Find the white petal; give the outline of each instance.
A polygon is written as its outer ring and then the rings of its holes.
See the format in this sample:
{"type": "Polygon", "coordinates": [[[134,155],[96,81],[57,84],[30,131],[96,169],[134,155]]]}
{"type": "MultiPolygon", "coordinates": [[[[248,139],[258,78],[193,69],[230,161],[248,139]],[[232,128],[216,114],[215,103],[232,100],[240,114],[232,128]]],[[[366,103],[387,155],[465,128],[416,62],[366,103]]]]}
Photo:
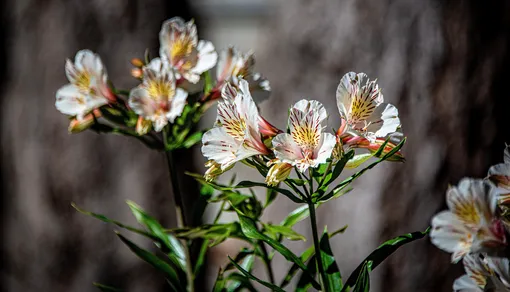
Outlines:
{"type": "MultiPolygon", "coordinates": [[[[398,111],[396,107],[390,104],[387,104],[382,113],[382,115],[376,118],[382,120],[382,123],[379,123],[378,126],[379,129],[375,132],[375,137],[384,137],[397,131],[400,126],[400,120],[398,116],[398,111]]],[[[368,131],[373,132],[369,127],[368,131]]],[[[377,108],[380,108],[384,105],[382,105],[377,108]]],[[[374,112],[373,116],[376,113],[374,112]]]]}
{"type": "Polygon", "coordinates": [[[236,57],[238,54],[237,49],[234,47],[229,47],[229,48],[221,51],[219,57],[216,69],[216,77],[219,83],[229,79],[231,76],[232,71],[236,61],[236,57]]]}
{"type": "Polygon", "coordinates": [[[211,42],[200,40],[197,47],[198,55],[198,60],[196,64],[192,70],[192,72],[199,75],[215,66],[217,61],[218,56],[211,42]]]}
{"type": "Polygon", "coordinates": [[[504,162],[510,164],[510,146],[507,145],[504,151],[504,162]]]}
{"type": "Polygon", "coordinates": [[[484,290],[477,286],[477,284],[467,275],[463,275],[455,280],[453,285],[453,289],[454,291],[463,292],[483,292],[484,290]]]}
{"type": "Polygon", "coordinates": [[[152,117],[155,113],[157,106],[154,102],[150,97],[148,91],[143,86],[139,86],[131,90],[128,101],[131,108],[135,113],[145,118],[152,117]]]}
{"type": "Polygon", "coordinates": [[[186,101],[188,94],[187,92],[177,87],[175,95],[172,100],[170,110],[167,114],[167,116],[168,120],[172,123],[174,122],[175,118],[181,115],[186,104],[186,101]]]}
{"type": "Polygon", "coordinates": [[[245,122],[249,124],[252,128],[258,129],[258,118],[259,116],[258,109],[250,94],[248,82],[241,80],[239,85],[240,91],[237,95],[235,99],[235,104],[236,102],[237,109],[241,116],[245,118],[245,122]]]}
{"type": "Polygon", "coordinates": [[[168,123],[168,119],[163,115],[154,115],[148,118],[153,122],[154,129],[156,132],[160,132],[168,123]]]}
{"type": "Polygon", "coordinates": [[[304,158],[301,152],[300,148],[294,141],[291,135],[286,133],[282,133],[277,135],[277,136],[273,138],[272,143],[274,150],[275,156],[283,162],[286,162],[295,165],[296,161],[300,160],[304,158]]]}
{"type": "Polygon", "coordinates": [[[486,260],[490,268],[496,272],[498,274],[501,281],[507,288],[510,288],[510,260],[507,258],[490,257],[486,257],[486,260]]]}
{"type": "Polygon", "coordinates": [[[439,248],[445,251],[452,253],[452,262],[457,262],[466,254],[470,251],[471,245],[471,241],[473,236],[468,229],[464,226],[463,222],[459,221],[455,215],[447,210],[435,215],[432,221],[432,230],[430,234],[431,242],[439,248]]]}
{"type": "Polygon", "coordinates": [[[61,113],[72,116],[78,116],[80,119],[87,111],[86,97],[82,94],[79,91],[76,87],[71,84],[69,84],[60,88],[56,93],[56,101],[55,106],[61,113]]]}
{"type": "Polygon", "coordinates": [[[314,165],[311,167],[314,167],[320,164],[325,163],[327,159],[331,157],[332,152],[336,144],[336,137],[333,135],[329,133],[323,133],[321,136],[321,141],[315,151],[314,156],[314,165]]]}
{"type": "Polygon", "coordinates": [[[269,97],[271,92],[271,88],[268,80],[264,79],[259,75],[261,74],[255,73],[247,79],[253,99],[256,104],[260,104],[263,101],[267,100],[269,97]]]}
{"type": "Polygon", "coordinates": [[[102,61],[98,55],[89,50],[81,50],[76,54],[75,61],[75,65],[78,70],[81,71],[85,70],[98,77],[106,74],[102,61]]]}
{"type": "Polygon", "coordinates": [[[302,100],[298,102],[291,108],[289,116],[289,122],[290,133],[297,144],[301,147],[316,147],[320,142],[320,137],[322,130],[322,123],[327,117],[326,110],[320,102],[312,100],[313,101],[302,100]]]}
{"type": "Polygon", "coordinates": [[[510,163],[501,163],[503,164],[498,164],[491,167],[490,168],[488,172],[488,179],[498,187],[503,189],[502,192],[506,192],[510,191],[510,163]]]}
{"type": "Polygon", "coordinates": [[[341,117],[345,119],[350,108],[351,102],[351,95],[352,89],[351,80],[355,79],[357,73],[349,72],[342,77],[336,91],[336,96],[337,106],[341,117]]]}
{"type": "Polygon", "coordinates": [[[238,160],[236,154],[239,149],[242,143],[236,140],[232,136],[228,135],[224,128],[220,127],[215,127],[208,131],[203,135],[202,141],[203,145],[201,149],[204,156],[209,159],[215,161],[221,165],[222,170],[224,170],[230,166],[238,160]]]}

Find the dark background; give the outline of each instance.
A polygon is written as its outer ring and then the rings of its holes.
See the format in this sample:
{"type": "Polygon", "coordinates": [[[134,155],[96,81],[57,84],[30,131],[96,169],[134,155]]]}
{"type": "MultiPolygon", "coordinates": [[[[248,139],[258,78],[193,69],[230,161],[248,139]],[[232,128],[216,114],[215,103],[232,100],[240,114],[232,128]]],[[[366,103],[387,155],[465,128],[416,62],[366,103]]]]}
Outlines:
{"type": "MultiPolygon", "coordinates": [[[[127,138],[118,136],[101,136],[91,133],[67,135],[67,120],[54,109],[54,92],[65,83],[64,60],[83,48],[92,49],[101,55],[111,79],[117,86],[128,88],[137,84],[129,75],[129,59],[142,56],[146,47],[157,53],[160,22],[176,15],[197,20],[201,37],[213,40],[219,49],[230,43],[255,50],[258,62],[257,69],[270,79],[273,90],[272,99],[261,106],[263,114],[278,126],[284,125],[286,119],[281,110],[301,98],[315,98],[325,103],[331,116],[330,126],[334,127],[336,110],[334,92],[340,78],[347,71],[361,71],[378,80],[386,99],[397,105],[408,141],[405,147],[406,163],[382,165],[357,183],[355,192],[319,209],[319,225],[327,225],[331,231],[348,223],[348,231],[332,243],[341,269],[345,276],[379,243],[402,233],[426,229],[433,214],[445,208],[444,195],[446,187],[465,176],[484,177],[489,166],[501,160],[505,142],[509,142],[508,113],[510,102],[508,94],[510,3],[504,0],[484,2],[474,0],[458,1],[423,0],[263,1],[122,1],[5,0],[0,2],[0,87],[1,109],[2,264],[0,283],[3,291],[94,291],[91,282],[96,281],[133,291],[167,291],[165,280],[147,265],[136,258],[116,238],[109,226],[79,214],[70,207],[71,202],[127,223],[135,224],[124,201],[131,198],[168,226],[174,226],[173,211],[165,164],[162,156],[127,138]]],[[[461,268],[449,265],[449,255],[433,247],[427,239],[402,248],[372,275],[372,291],[451,291],[452,280],[461,273],[461,268]]],[[[296,205],[280,197],[266,214],[266,220],[277,222],[296,205]]],[[[235,245],[226,244],[212,251],[210,269],[224,262],[225,254],[235,252],[235,245]]],[[[181,152],[179,166],[187,169],[202,164],[203,157],[181,152]]],[[[282,277],[287,263],[279,257],[274,267],[282,277]]],[[[309,236],[308,224],[301,224],[297,230],[309,236]]],[[[311,243],[289,243],[296,251],[311,243]]],[[[194,185],[189,184],[188,201],[193,201],[194,185]]],[[[148,247],[148,242],[136,241],[148,247]]]]}

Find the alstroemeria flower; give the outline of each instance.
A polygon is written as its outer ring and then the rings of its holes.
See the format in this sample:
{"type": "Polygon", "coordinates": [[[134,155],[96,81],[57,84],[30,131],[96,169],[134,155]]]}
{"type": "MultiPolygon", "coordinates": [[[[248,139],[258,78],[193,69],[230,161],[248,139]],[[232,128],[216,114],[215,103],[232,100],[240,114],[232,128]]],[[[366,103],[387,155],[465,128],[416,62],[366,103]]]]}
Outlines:
{"type": "Polygon", "coordinates": [[[217,61],[217,54],[211,42],[202,40],[198,41],[197,30],[193,21],[185,22],[181,17],[174,17],[164,22],[159,35],[160,41],[160,55],[164,62],[168,62],[177,73],[176,79],[183,77],[190,82],[194,84],[198,82],[201,74],[215,66],[217,61]]]}
{"type": "Polygon", "coordinates": [[[85,115],[93,110],[109,103],[115,101],[115,97],[108,86],[108,76],[99,56],[88,50],[80,50],[75,57],[74,63],[68,59],[65,65],[66,75],[70,83],[60,88],[56,93],[56,101],[55,105],[58,110],[64,114],[72,116],[76,116],[77,120],[82,120],[85,115]]]}
{"type": "Polygon", "coordinates": [[[291,164],[279,162],[278,160],[274,161],[271,161],[269,165],[267,166],[271,166],[267,174],[265,181],[268,186],[275,186],[279,183],[285,180],[290,174],[293,167],[291,164]]]}
{"type": "Polygon", "coordinates": [[[253,98],[257,103],[268,98],[271,90],[268,80],[264,78],[258,73],[253,72],[255,61],[253,54],[251,51],[245,54],[242,53],[234,47],[229,47],[228,49],[221,51],[216,70],[218,88],[220,88],[224,82],[229,82],[238,88],[240,77],[248,82],[253,98]]]}
{"type": "Polygon", "coordinates": [[[186,103],[187,92],[181,89],[176,87],[175,77],[171,69],[158,58],[154,58],[148,65],[143,68],[143,82],[137,87],[131,90],[129,97],[129,105],[135,112],[146,120],[152,121],[155,130],[160,132],[166,124],[173,122],[177,117],[181,115],[186,103]]]}
{"type": "Polygon", "coordinates": [[[336,94],[337,104],[342,122],[338,135],[342,135],[345,133],[355,136],[359,136],[367,139],[372,143],[378,138],[383,138],[397,131],[400,126],[400,121],[397,108],[390,104],[383,103],[383,96],[376,82],[369,80],[366,74],[362,73],[357,74],[353,72],[349,72],[343,76],[337,89],[336,94]]]}
{"type": "Polygon", "coordinates": [[[508,145],[504,152],[504,163],[498,164],[491,167],[488,172],[488,178],[496,187],[499,194],[499,202],[504,205],[510,204],[510,150],[508,145]]]}
{"type": "Polygon", "coordinates": [[[222,99],[218,104],[218,112],[216,126],[204,134],[202,140],[203,144],[202,148],[202,152],[204,156],[220,165],[221,171],[225,170],[236,162],[255,155],[267,155],[269,151],[262,140],[258,125],[259,119],[259,115],[258,110],[251,96],[248,83],[241,79],[238,92],[230,83],[226,83],[222,91],[222,99]]]}
{"type": "Polygon", "coordinates": [[[461,292],[481,292],[485,291],[506,292],[510,291],[508,281],[509,277],[510,261],[506,258],[500,258],[479,254],[469,254],[464,257],[463,262],[466,274],[456,279],[453,285],[453,290],[461,292]]]}
{"type": "Polygon", "coordinates": [[[297,167],[300,172],[305,172],[309,167],[313,168],[326,161],[331,155],[336,143],[336,137],[329,133],[323,133],[323,123],[327,118],[327,114],[325,108],[320,102],[313,100],[301,100],[294,105],[290,110],[289,121],[290,134],[286,133],[278,134],[272,141],[275,155],[281,162],[285,162],[297,167]]]}
{"type": "MultiPolygon", "coordinates": [[[[347,145],[352,148],[361,148],[366,149],[373,153],[377,152],[381,146],[385,143],[388,137],[384,138],[378,137],[374,141],[370,141],[366,139],[359,136],[344,136],[342,139],[342,145],[347,145]]],[[[385,147],[381,153],[380,157],[386,154],[392,150],[401,142],[403,138],[403,134],[398,131],[389,135],[389,140],[385,147]]],[[[401,162],[405,161],[405,158],[400,150],[399,150],[386,160],[390,161],[394,161],[401,162]]]]}
{"type": "Polygon", "coordinates": [[[433,217],[432,224],[432,230],[430,235],[432,243],[445,251],[452,253],[452,262],[457,262],[468,253],[485,252],[491,252],[507,245],[503,224],[495,215],[497,204],[494,191],[488,184],[481,180],[467,179],[463,179],[458,186],[449,188],[446,195],[447,203],[450,211],[444,211],[433,217]]]}

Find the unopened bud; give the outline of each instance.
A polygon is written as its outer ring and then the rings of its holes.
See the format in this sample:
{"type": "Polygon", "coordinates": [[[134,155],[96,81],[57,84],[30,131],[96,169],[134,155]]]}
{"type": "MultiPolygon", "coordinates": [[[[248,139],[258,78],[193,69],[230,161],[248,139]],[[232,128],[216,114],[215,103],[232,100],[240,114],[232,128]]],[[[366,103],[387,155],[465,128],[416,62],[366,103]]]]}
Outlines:
{"type": "Polygon", "coordinates": [[[205,163],[205,167],[207,167],[208,168],[204,174],[204,178],[208,181],[212,181],[217,177],[226,171],[227,171],[233,167],[233,164],[225,169],[223,171],[220,164],[213,160],[210,160],[205,163]]]}
{"type": "Polygon", "coordinates": [[[140,116],[137,121],[136,126],[136,133],[139,135],[144,135],[148,133],[151,129],[152,123],[150,120],[147,120],[140,116]]]}
{"type": "Polygon", "coordinates": [[[143,61],[141,59],[137,58],[133,58],[132,60],[131,58],[131,64],[136,67],[140,68],[144,66],[145,65],[143,61]]]}
{"type": "MultiPolygon", "coordinates": [[[[374,142],[370,142],[366,139],[358,143],[357,143],[356,147],[367,149],[372,153],[376,153],[385,141],[385,140],[381,138],[377,138],[374,142]]],[[[391,161],[402,162],[406,161],[403,155],[400,151],[398,151],[386,160],[391,161]]],[[[391,142],[388,142],[378,157],[381,157],[393,150],[396,146],[397,145],[391,142]]]]}
{"type": "Polygon", "coordinates": [[[282,181],[284,181],[290,174],[293,167],[291,164],[279,162],[274,164],[273,164],[269,170],[266,177],[266,184],[269,186],[275,186],[282,181]]]}
{"type": "Polygon", "coordinates": [[[272,137],[273,137],[280,133],[282,133],[284,132],[274,126],[266,120],[263,118],[259,116],[258,123],[260,133],[265,136],[272,137]]]}
{"type": "Polygon", "coordinates": [[[135,68],[131,69],[131,75],[136,78],[142,78],[143,76],[143,70],[139,68],[135,68]]]}
{"type": "Polygon", "coordinates": [[[83,131],[89,128],[95,123],[95,119],[100,116],[100,112],[98,111],[96,112],[96,116],[94,116],[94,113],[90,113],[85,116],[81,119],[73,118],[70,123],[68,129],[69,133],[78,133],[83,131]]]}

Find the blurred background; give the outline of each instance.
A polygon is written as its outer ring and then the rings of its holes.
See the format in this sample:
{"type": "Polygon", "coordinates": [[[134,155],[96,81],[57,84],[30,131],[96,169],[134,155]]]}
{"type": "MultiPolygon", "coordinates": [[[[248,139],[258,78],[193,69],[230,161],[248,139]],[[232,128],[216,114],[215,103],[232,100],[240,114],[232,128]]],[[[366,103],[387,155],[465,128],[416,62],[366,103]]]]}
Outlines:
{"type": "MultiPolygon", "coordinates": [[[[167,226],[174,226],[174,216],[166,166],[162,154],[152,152],[136,141],[120,136],[100,136],[90,132],[74,135],[67,134],[67,119],[54,109],[55,91],[66,82],[64,71],[64,58],[72,58],[78,49],[88,48],[100,54],[116,87],[130,88],[137,83],[129,74],[131,57],[142,57],[146,48],[157,54],[158,34],[162,21],[174,16],[197,20],[200,38],[211,40],[219,50],[232,44],[243,50],[253,49],[257,60],[256,70],[271,80],[272,98],[261,105],[262,114],[275,125],[284,126],[286,119],[284,109],[301,98],[312,98],[323,102],[333,117],[336,111],[334,93],[339,80],[348,71],[364,72],[378,80],[387,101],[397,105],[408,141],[404,149],[406,164],[387,163],[380,165],[357,182],[350,194],[318,209],[320,226],[327,225],[330,231],[348,224],[347,232],[333,239],[333,249],[343,275],[347,276],[365,256],[382,242],[403,233],[426,229],[433,214],[445,208],[444,195],[447,184],[456,184],[463,176],[484,177],[489,166],[501,160],[505,142],[510,142],[508,81],[510,64],[510,2],[503,0],[490,1],[334,0],[325,1],[213,0],[90,0],[5,0],[0,2],[0,53],[1,143],[2,231],[0,286],[3,291],[95,291],[92,282],[97,281],[131,291],[169,291],[165,281],[156,271],[136,258],[113,234],[112,227],[78,213],[70,207],[70,202],[121,221],[136,224],[124,202],[133,199],[167,226]]],[[[449,265],[449,256],[432,246],[427,239],[402,248],[372,274],[372,291],[451,291],[453,279],[462,273],[461,267],[449,265]]],[[[226,254],[236,253],[238,242],[226,242],[211,251],[203,291],[209,291],[219,264],[225,263],[226,254]]],[[[265,214],[264,220],[278,222],[296,206],[285,198],[280,198],[265,214]]],[[[180,168],[201,172],[204,160],[197,149],[180,153],[180,168]]],[[[197,197],[197,188],[189,178],[184,177],[189,204],[197,197]]],[[[278,279],[282,278],[288,264],[278,256],[274,266],[278,279]]],[[[308,222],[301,222],[296,230],[310,238],[308,222]]],[[[290,242],[290,247],[297,253],[311,243],[290,242]]],[[[204,127],[211,125],[211,116],[204,122],[204,127]]],[[[336,120],[332,118],[329,125],[335,127],[336,120]]],[[[148,242],[136,241],[148,247],[148,242]]]]}

